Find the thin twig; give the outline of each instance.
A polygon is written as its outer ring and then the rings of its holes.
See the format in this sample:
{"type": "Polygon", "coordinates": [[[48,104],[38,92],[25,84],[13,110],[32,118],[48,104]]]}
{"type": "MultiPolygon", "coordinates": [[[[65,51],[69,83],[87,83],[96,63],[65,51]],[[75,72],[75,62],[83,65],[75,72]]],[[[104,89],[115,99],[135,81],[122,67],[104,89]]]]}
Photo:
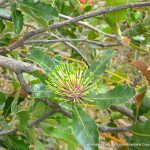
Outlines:
{"type": "Polygon", "coordinates": [[[56,108],[58,112],[59,112],[70,118],[72,118],[72,117],[71,113],[70,113],[66,111],[60,106],[56,103],[49,100],[43,99],[38,99],[38,100],[43,102],[50,107],[52,107],[54,110],[56,108]]]}
{"type": "MultiPolygon", "coordinates": [[[[116,35],[110,34],[107,33],[100,30],[95,27],[92,26],[87,23],[80,21],[77,22],[78,25],[82,25],[83,27],[88,28],[98,33],[103,34],[103,35],[108,37],[111,38],[116,38],[116,35]]],[[[60,18],[69,20],[70,19],[74,19],[72,17],[61,14],[59,14],[59,16],[60,18]]]]}
{"type": "MultiPolygon", "coordinates": [[[[119,112],[122,114],[123,114],[128,117],[135,121],[136,117],[133,113],[133,111],[124,106],[120,105],[116,106],[118,105],[113,105],[109,108],[111,109],[119,112]]],[[[145,116],[141,116],[137,119],[139,119],[139,121],[143,122],[147,121],[147,118],[143,117],[145,116]]]]}
{"type": "Polygon", "coordinates": [[[129,131],[129,130],[132,126],[118,127],[110,127],[99,125],[98,126],[99,131],[103,132],[107,132],[116,133],[129,131]]]}
{"type": "Polygon", "coordinates": [[[24,42],[25,45],[28,45],[38,43],[43,43],[47,44],[50,43],[65,42],[83,42],[95,45],[102,47],[109,47],[118,46],[122,46],[122,45],[118,43],[114,44],[105,44],[101,42],[95,41],[84,39],[64,39],[58,38],[60,39],[50,40],[32,40],[24,42]]]}
{"type": "MultiPolygon", "coordinates": [[[[94,17],[99,15],[103,15],[111,12],[117,11],[123,9],[139,7],[143,7],[150,6],[150,2],[139,2],[141,3],[128,4],[111,7],[109,7],[105,9],[92,12],[87,13],[73,18],[62,22],[52,24],[51,26],[50,24],[50,30],[53,30],[58,28],[61,27],[74,23],[75,23],[82,20],[94,17]]],[[[32,37],[38,34],[45,32],[45,29],[41,28],[40,28],[38,29],[37,29],[33,31],[31,31],[25,34],[22,39],[19,40],[15,42],[9,46],[8,47],[9,50],[11,51],[17,48],[22,45],[23,45],[23,43],[32,37]]]]}
{"type": "MultiPolygon", "coordinates": [[[[87,57],[85,57],[79,49],[70,43],[66,41],[63,41],[64,44],[68,46],[74,50],[80,55],[87,65],[88,67],[90,64],[88,60],[87,57]]],[[[60,38],[60,37],[56,35],[51,33],[51,36],[57,39],[58,41],[60,38]]]]}
{"type": "Polygon", "coordinates": [[[29,94],[33,93],[32,92],[29,86],[24,79],[22,73],[16,73],[17,78],[20,83],[21,87],[29,94]]]}
{"type": "Polygon", "coordinates": [[[46,113],[41,117],[35,121],[33,122],[29,125],[28,124],[28,128],[32,128],[32,127],[37,125],[41,122],[46,119],[50,116],[58,112],[58,110],[56,109],[54,110],[53,108],[53,110],[46,113]]]}

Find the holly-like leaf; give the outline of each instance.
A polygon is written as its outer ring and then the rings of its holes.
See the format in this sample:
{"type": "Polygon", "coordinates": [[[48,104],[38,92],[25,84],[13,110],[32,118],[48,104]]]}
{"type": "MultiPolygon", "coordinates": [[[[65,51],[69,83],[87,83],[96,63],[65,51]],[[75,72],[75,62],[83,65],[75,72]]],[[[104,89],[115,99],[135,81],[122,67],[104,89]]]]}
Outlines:
{"type": "Polygon", "coordinates": [[[133,136],[129,137],[126,138],[128,143],[130,143],[130,146],[133,142],[133,145],[128,147],[130,148],[128,149],[132,150],[136,150],[138,149],[143,150],[147,150],[150,145],[149,143],[150,139],[150,120],[147,121],[143,123],[137,123],[130,129],[133,134],[133,136]],[[139,145],[136,145],[137,144],[139,145]]]}
{"type": "MultiPolygon", "coordinates": [[[[115,30],[117,26],[117,22],[118,23],[121,21],[126,19],[127,15],[127,9],[123,9],[125,10],[120,10],[116,12],[117,11],[109,13],[106,15],[107,21],[115,30]]],[[[116,6],[124,4],[128,3],[127,2],[126,0],[106,0],[106,5],[110,7],[111,6],[116,6]]]]}
{"type": "Polygon", "coordinates": [[[22,10],[33,18],[36,22],[47,30],[49,30],[48,21],[52,20],[57,17],[58,17],[58,13],[56,9],[50,5],[47,4],[39,1],[38,2],[34,2],[29,0],[18,0],[18,2],[20,5],[20,9],[22,10]]]}
{"type": "Polygon", "coordinates": [[[89,76],[90,74],[90,78],[94,78],[94,79],[102,74],[105,70],[110,61],[110,60],[112,57],[114,53],[113,50],[107,50],[103,55],[101,59],[102,60],[100,60],[97,62],[93,62],[90,66],[90,68],[86,71],[85,76],[85,78],[89,76]]]}
{"type": "Polygon", "coordinates": [[[86,96],[85,100],[88,99],[93,101],[93,105],[94,104],[101,108],[106,109],[112,105],[120,104],[128,102],[135,94],[135,92],[134,88],[132,88],[127,85],[119,85],[117,86],[113,89],[107,92],[108,93],[102,93],[97,95],[91,94],[93,95],[86,96]]]}
{"type": "Polygon", "coordinates": [[[66,125],[65,127],[61,124],[55,127],[49,126],[49,127],[47,126],[45,127],[41,125],[42,126],[41,129],[42,132],[45,136],[50,137],[48,136],[55,137],[57,139],[64,141],[66,143],[71,146],[72,150],[76,150],[77,149],[77,145],[78,143],[71,131],[71,129],[68,129],[66,125]]]}
{"type": "Polygon", "coordinates": [[[13,26],[15,33],[19,34],[21,31],[23,27],[23,15],[20,10],[18,10],[15,3],[11,5],[12,18],[13,26]]]}
{"type": "Polygon", "coordinates": [[[40,50],[41,49],[36,48],[32,48],[31,50],[30,48],[30,54],[29,59],[31,59],[31,60],[36,62],[37,63],[44,69],[46,73],[50,73],[51,69],[53,68],[55,63],[54,62],[48,55],[40,50]]]}
{"type": "Polygon", "coordinates": [[[80,106],[76,105],[75,107],[74,105],[73,114],[73,120],[72,125],[75,136],[78,141],[84,148],[84,149],[89,150],[98,150],[99,136],[98,130],[96,125],[94,121],[95,120],[92,120],[90,116],[85,113],[80,106]]]}
{"type": "Polygon", "coordinates": [[[27,111],[21,111],[17,113],[17,115],[19,119],[19,127],[21,131],[25,131],[26,127],[27,128],[29,117],[30,119],[29,114],[29,112],[27,111]]]}

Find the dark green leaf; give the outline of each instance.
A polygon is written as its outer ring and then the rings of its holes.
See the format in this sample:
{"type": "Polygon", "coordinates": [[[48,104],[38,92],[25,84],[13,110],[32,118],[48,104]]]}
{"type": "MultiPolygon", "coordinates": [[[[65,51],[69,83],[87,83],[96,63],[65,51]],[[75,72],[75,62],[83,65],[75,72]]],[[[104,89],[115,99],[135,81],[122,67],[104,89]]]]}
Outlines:
{"type": "Polygon", "coordinates": [[[6,119],[8,115],[9,115],[11,111],[11,105],[13,101],[14,98],[13,97],[9,97],[5,100],[5,104],[3,108],[3,113],[1,114],[3,114],[6,119]]]}
{"type": "Polygon", "coordinates": [[[0,33],[4,30],[5,26],[5,25],[2,20],[1,18],[0,21],[0,33]]]}
{"type": "Polygon", "coordinates": [[[94,121],[95,120],[92,120],[90,116],[85,113],[82,109],[82,108],[77,105],[78,106],[74,106],[73,113],[73,120],[72,124],[74,133],[76,138],[80,144],[85,148],[83,149],[90,150],[98,150],[99,137],[99,133],[97,129],[97,127],[94,121]]]}
{"type": "Polygon", "coordinates": [[[26,142],[24,138],[23,140],[23,136],[22,138],[18,138],[14,135],[10,135],[10,136],[6,138],[7,148],[7,149],[16,150],[30,150],[29,147],[29,143],[28,145],[27,140],[26,142]]]}
{"type": "Polygon", "coordinates": [[[30,54],[29,59],[31,59],[31,60],[36,62],[37,63],[44,69],[46,73],[50,73],[51,70],[54,66],[54,61],[45,53],[40,50],[41,49],[36,48],[32,48],[31,50],[30,48],[30,54]]]}
{"type": "Polygon", "coordinates": [[[3,38],[1,39],[0,40],[0,46],[7,46],[9,44],[10,40],[9,38],[3,38]]]}
{"type": "MultiPolygon", "coordinates": [[[[112,29],[116,29],[117,28],[117,24],[121,22],[119,21],[125,20],[127,16],[127,9],[122,9],[124,10],[121,10],[109,13],[106,15],[108,23],[114,28],[112,29]]],[[[109,6],[116,6],[124,4],[128,3],[127,2],[126,0],[106,0],[106,5],[109,6]]]]}
{"type": "Polygon", "coordinates": [[[44,135],[50,137],[48,136],[54,137],[63,141],[64,141],[70,145],[71,145],[72,149],[72,150],[76,150],[78,142],[76,140],[71,131],[71,129],[69,130],[66,125],[65,127],[60,124],[59,125],[55,127],[49,126],[50,127],[45,126],[47,127],[42,126],[41,129],[41,130],[44,135]]]}
{"type": "Polygon", "coordinates": [[[150,120],[147,121],[143,123],[137,123],[130,129],[133,134],[134,135],[126,138],[128,143],[131,145],[132,143],[133,145],[128,147],[130,148],[128,149],[133,150],[148,150],[150,147],[150,142],[149,144],[150,140],[150,120]]]}
{"type": "Polygon", "coordinates": [[[40,74],[39,70],[36,70],[31,73],[31,74],[37,78],[40,79],[41,82],[45,84],[47,83],[45,82],[47,77],[45,76],[47,75],[41,72],[40,74]]]}
{"type": "Polygon", "coordinates": [[[36,22],[42,26],[47,30],[49,30],[48,22],[49,20],[53,20],[54,18],[58,16],[58,13],[56,9],[50,5],[44,3],[39,1],[37,2],[36,3],[29,0],[18,0],[18,2],[20,5],[21,10],[22,10],[33,18],[36,22]]]}
{"type": "Polygon", "coordinates": [[[3,104],[4,100],[5,102],[6,95],[2,92],[0,90],[0,104],[3,104]]]}
{"type": "Polygon", "coordinates": [[[21,11],[17,10],[16,4],[12,4],[11,6],[12,18],[13,26],[15,33],[19,34],[21,31],[23,27],[23,13],[22,15],[21,11]]]}
{"type": "Polygon", "coordinates": [[[17,115],[19,119],[19,128],[21,131],[25,131],[25,129],[27,129],[28,122],[29,118],[29,112],[27,111],[19,111],[21,112],[17,112],[17,115]]]}
{"type": "Polygon", "coordinates": [[[90,66],[90,67],[85,74],[85,78],[89,76],[92,78],[94,78],[94,79],[102,74],[105,70],[110,61],[110,60],[112,57],[114,53],[113,50],[107,50],[102,57],[102,59],[97,62],[93,62],[90,66]]]}
{"type": "Polygon", "coordinates": [[[128,85],[119,85],[117,86],[113,89],[111,90],[106,93],[104,93],[96,95],[94,94],[87,96],[85,100],[88,99],[93,100],[93,103],[101,108],[105,109],[111,106],[112,105],[120,104],[128,102],[135,94],[135,92],[134,88],[129,87],[128,85]]]}

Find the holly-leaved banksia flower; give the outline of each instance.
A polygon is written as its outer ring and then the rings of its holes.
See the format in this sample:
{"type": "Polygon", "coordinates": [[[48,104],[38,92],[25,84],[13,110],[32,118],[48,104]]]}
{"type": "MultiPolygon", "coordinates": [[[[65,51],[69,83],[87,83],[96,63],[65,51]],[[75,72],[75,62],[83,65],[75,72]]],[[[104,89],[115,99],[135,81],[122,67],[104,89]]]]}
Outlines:
{"type": "Polygon", "coordinates": [[[63,100],[73,102],[86,103],[86,101],[92,101],[89,99],[85,98],[85,96],[95,89],[95,86],[93,80],[92,81],[90,75],[87,75],[87,67],[85,66],[81,66],[73,64],[63,62],[55,67],[48,76],[48,80],[46,81],[49,89],[55,94],[57,99],[59,100],[63,100]]]}

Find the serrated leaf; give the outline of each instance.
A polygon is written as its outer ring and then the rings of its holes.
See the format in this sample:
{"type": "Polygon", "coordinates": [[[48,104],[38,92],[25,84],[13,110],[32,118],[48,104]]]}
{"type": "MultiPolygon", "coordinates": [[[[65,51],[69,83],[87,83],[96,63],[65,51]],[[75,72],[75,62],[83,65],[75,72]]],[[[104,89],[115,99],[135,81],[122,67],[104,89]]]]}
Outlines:
{"type": "Polygon", "coordinates": [[[49,20],[53,20],[56,17],[58,17],[58,13],[56,9],[50,5],[47,4],[39,1],[37,2],[33,2],[29,0],[22,0],[24,1],[18,0],[18,2],[20,5],[20,9],[22,10],[33,18],[36,22],[42,26],[47,30],[49,30],[48,22],[49,20]]]}
{"type": "Polygon", "coordinates": [[[71,128],[70,130],[66,128],[68,127],[66,125],[65,127],[61,124],[55,127],[49,126],[48,128],[47,126],[45,127],[41,125],[41,131],[44,135],[49,137],[50,136],[51,136],[58,139],[63,141],[68,144],[71,145],[72,150],[76,150],[77,149],[77,145],[78,143],[74,136],[73,135],[71,131],[71,128]]]}
{"type": "Polygon", "coordinates": [[[97,77],[101,75],[105,70],[110,61],[110,60],[112,57],[114,53],[113,50],[107,50],[103,55],[101,59],[102,60],[100,60],[97,62],[93,62],[90,66],[88,70],[86,72],[84,77],[86,78],[87,77],[90,75],[90,77],[95,79],[97,77]]]}
{"type": "Polygon", "coordinates": [[[19,34],[21,31],[23,27],[23,13],[22,15],[21,11],[18,10],[16,6],[16,4],[12,4],[11,6],[12,18],[13,26],[15,33],[19,34]]]}
{"type": "Polygon", "coordinates": [[[101,108],[106,109],[112,105],[120,104],[128,102],[135,94],[135,92],[134,88],[132,88],[127,85],[119,85],[117,86],[113,89],[109,91],[106,93],[99,94],[97,95],[94,94],[87,96],[86,95],[86,99],[93,100],[93,104],[94,104],[101,108]]]}
{"type": "Polygon", "coordinates": [[[85,148],[83,149],[90,150],[98,150],[99,136],[98,130],[95,121],[94,123],[94,119],[93,121],[90,116],[85,113],[80,106],[76,105],[75,107],[74,105],[73,112],[73,118],[72,125],[74,133],[76,137],[76,138],[80,144],[85,148]]]}
{"type": "Polygon", "coordinates": [[[19,127],[21,131],[25,131],[26,127],[27,128],[29,117],[30,119],[29,114],[29,112],[27,111],[19,111],[21,112],[17,112],[17,115],[19,119],[19,127]]]}
{"type": "Polygon", "coordinates": [[[36,48],[32,48],[31,50],[30,48],[30,52],[29,59],[32,59],[30,60],[34,61],[40,65],[45,71],[46,73],[50,73],[51,69],[53,68],[55,63],[54,62],[48,55],[40,50],[41,49],[36,48]]]}
{"type": "MultiPolygon", "coordinates": [[[[106,19],[107,23],[111,26],[114,31],[116,31],[118,29],[118,25],[121,21],[126,19],[127,15],[127,9],[121,9],[123,10],[119,10],[114,12],[109,13],[106,15],[106,19]]],[[[106,5],[110,7],[111,6],[115,6],[122,5],[127,3],[127,0],[106,0],[106,5]]]]}
{"type": "Polygon", "coordinates": [[[143,150],[147,150],[150,145],[149,140],[150,142],[150,120],[145,121],[147,122],[142,123],[138,123],[134,124],[132,128],[130,129],[133,134],[134,135],[130,137],[126,137],[128,143],[130,143],[130,145],[133,144],[132,146],[129,146],[129,149],[132,150],[139,150],[137,149],[143,150]],[[135,144],[139,144],[137,145],[133,145],[135,144]]]}

